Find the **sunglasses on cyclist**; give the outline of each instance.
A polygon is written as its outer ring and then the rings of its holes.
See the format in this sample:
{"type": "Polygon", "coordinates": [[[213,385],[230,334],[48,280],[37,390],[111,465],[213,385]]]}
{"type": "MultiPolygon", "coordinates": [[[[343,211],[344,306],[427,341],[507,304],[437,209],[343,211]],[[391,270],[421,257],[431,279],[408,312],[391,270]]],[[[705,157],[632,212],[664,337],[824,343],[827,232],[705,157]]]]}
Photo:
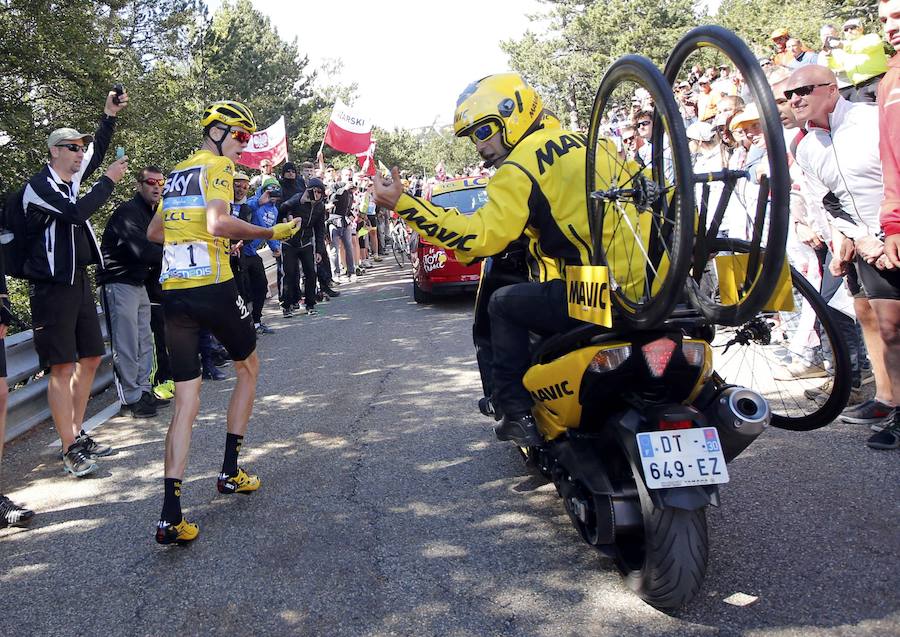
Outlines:
{"type": "Polygon", "coordinates": [[[470,131],[468,136],[473,142],[480,141],[486,141],[495,135],[500,131],[500,127],[496,122],[490,121],[470,131]]]}
{"type": "Polygon", "coordinates": [[[785,89],[784,92],[785,97],[789,100],[795,95],[802,96],[806,96],[812,93],[815,88],[832,85],[829,83],[820,83],[818,84],[806,85],[794,88],[795,89],[785,89]]]}
{"type": "Polygon", "coordinates": [[[165,178],[147,178],[140,180],[143,184],[159,186],[164,186],[165,182],[165,178]]]}
{"type": "Polygon", "coordinates": [[[86,146],[72,143],[66,144],[57,144],[54,146],[61,148],[65,148],[72,152],[79,152],[83,153],[87,150],[86,146]]]}
{"type": "Polygon", "coordinates": [[[252,136],[251,133],[241,129],[231,129],[230,133],[232,138],[242,144],[248,144],[252,136]]]}

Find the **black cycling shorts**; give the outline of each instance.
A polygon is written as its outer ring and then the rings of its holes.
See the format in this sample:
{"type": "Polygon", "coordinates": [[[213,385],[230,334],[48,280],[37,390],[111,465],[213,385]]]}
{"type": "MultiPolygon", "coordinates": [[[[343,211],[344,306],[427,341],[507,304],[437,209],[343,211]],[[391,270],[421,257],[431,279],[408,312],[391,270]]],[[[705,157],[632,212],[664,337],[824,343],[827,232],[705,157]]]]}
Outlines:
{"type": "Polygon", "coordinates": [[[5,340],[0,338],[0,378],[7,378],[7,369],[5,351],[5,340]]]}
{"type": "Polygon", "coordinates": [[[208,329],[226,349],[234,361],[241,361],[249,357],[256,348],[256,336],[250,312],[237,290],[236,282],[232,279],[222,283],[193,288],[163,291],[163,304],[166,328],[166,343],[173,378],[176,383],[191,380],[201,375],[201,367],[199,345],[199,333],[201,329],[208,329]]]}
{"type": "Polygon", "coordinates": [[[105,346],[91,284],[85,268],[78,268],[75,273],[73,284],[62,283],[34,282],[29,285],[29,292],[33,331],[33,341],[42,369],[53,365],[73,363],[83,358],[105,355],[105,346]]]}
{"type": "Polygon", "coordinates": [[[900,300],[900,270],[895,269],[889,270],[880,270],[864,261],[858,254],[854,264],[863,292],[868,299],[900,300]]]}

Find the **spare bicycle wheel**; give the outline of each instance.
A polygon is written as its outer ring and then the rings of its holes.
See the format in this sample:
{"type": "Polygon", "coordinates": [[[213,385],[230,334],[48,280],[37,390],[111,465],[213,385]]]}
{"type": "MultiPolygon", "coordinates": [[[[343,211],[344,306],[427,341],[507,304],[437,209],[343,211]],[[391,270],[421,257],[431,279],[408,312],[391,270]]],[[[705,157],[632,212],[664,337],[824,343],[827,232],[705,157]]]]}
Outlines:
{"type": "MultiPolygon", "coordinates": [[[[677,43],[665,66],[665,76],[672,87],[699,82],[691,70],[697,66],[708,69],[729,68],[733,76],[742,78],[739,84],[730,79],[718,80],[702,104],[704,111],[696,116],[712,124],[716,123],[710,103],[720,93],[743,95],[746,100],[747,128],[753,130],[753,143],[747,150],[744,165],[727,166],[748,176],[739,177],[737,172],[695,175],[695,183],[724,182],[724,188],[715,210],[708,210],[704,197],[698,197],[699,220],[697,242],[691,276],[687,282],[687,292],[692,303],[709,321],[722,325],[735,326],[744,323],[754,316],[772,295],[783,267],[788,228],[790,181],[781,121],[768,81],[755,57],[745,43],[732,32],[719,26],[701,26],[692,30],[677,43]],[[729,238],[749,241],[746,272],[738,283],[736,299],[725,299],[701,293],[700,282],[706,269],[710,243],[726,231],[729,238]],[[754,127],[751,108],[756,110],[759,130],[754,127]]],[[[731,155],[736,164],[741,163],[742,155],[731,155]]],[[[699,99],[696,105],[698,112],[701,106],[699,99]]]]}
{"type": "Polygon", "coordinates": [[[682,119],[675,104],[671,89],[657,67],[645,57],[629,55],[616,60],[604,75],[593,105],[588,136],[587,173],[587,190],[594,264],[608,266],[611,301],[617,309],[614,320],[636,329],[651,328],[667,318],[680,297],[690,266],[692,242],[693,192],[691,161],[682,119]],[[634,103],[645,105],[652,130],[640,148],[622,137],[628,135],[620,115],[634,103]]]}

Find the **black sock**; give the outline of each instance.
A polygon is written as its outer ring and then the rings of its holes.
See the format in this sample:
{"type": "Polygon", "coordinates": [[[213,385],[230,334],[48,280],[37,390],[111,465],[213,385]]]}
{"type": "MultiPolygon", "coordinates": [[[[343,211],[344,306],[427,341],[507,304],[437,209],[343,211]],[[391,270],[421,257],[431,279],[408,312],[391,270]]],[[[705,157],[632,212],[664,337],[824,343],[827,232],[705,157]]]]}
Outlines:
{"type": "Polygon", "coordinates": [[[221,473],[230,476],[235,476],[238,472],[237,458],[242,444],[243,437],[232,433],[227,433],[224,458],[221,473]]]}
{"type": "Polygon", "coordinates": [[[183,516],[180,502],[182,482],[180,479],[172,478],[164,478],[164,499],[161,520],[173,524],[177,524],[181,522],[183,516]]]}

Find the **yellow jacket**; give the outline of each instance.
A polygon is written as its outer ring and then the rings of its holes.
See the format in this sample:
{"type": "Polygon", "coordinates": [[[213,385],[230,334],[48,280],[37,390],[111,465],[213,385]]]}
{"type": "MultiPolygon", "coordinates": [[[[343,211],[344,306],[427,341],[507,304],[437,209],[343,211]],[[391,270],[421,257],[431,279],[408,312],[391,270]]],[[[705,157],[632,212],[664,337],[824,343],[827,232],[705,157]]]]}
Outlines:
{"type": "Polygon", "coordinates": [[[592,249],[587,213],[585,168],[586,162],[587,134],[554,128],[537,130],[524,138],[511,152],[487,185],[488,203],[470,216],[463,215],[454,208],[443,208],[404,193],[399,200],[395,211],[415,230],[430,242],[455,251],[456,258],[465,263],[499,253],[524,233],[528,240],[529,263],[532,279],[542,281],[564,278],[565,266],[590,265],[592,249]]]}
{"type": "Polygon", "coordinates": [[[843,48],[833,49],[826,59],[828,67],[837,72],[841,71],[845,72],[850,82],[855,85],[885,73],[887,69],[887,59],[880,34],[870,33],[853,40],[844,40],[843,48]]]}

